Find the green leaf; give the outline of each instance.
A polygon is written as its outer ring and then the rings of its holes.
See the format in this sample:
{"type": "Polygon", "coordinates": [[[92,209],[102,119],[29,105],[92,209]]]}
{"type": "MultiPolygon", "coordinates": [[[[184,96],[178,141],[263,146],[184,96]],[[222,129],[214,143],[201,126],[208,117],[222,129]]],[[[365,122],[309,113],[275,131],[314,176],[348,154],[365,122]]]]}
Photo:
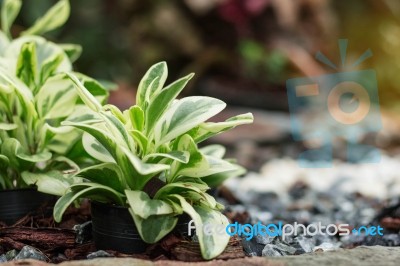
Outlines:
{"type": "Polygon", "coordinates": [[[146,111],[146,120],[145,124],[147,133],[151,132],[156,123],[173,101],[179,94],[181,92],[188,82],[194,75],[193,73],[176,81],[169,85],[154,96],[154,99],[150,102],[149,106],[146,111]]]}
{"type": "MultiPolygon", "coordinates": [[[[128,180],[131,180],[133,183],[130,187],[136,190],[142,189],[145,185],[152,177],[161,172],[170,168],[170,165],[160,164],[151,164],[142,162],[139,158],[127,149],[123,147],[120,147],[124,154],[129,160],[129,164],[121,166],[120,162],[119,165],[133,174],[127,176],[128,180]]],[[[126,162],[125,160],[121,160],[122,164],[126,162]]]]}
{"type": "Polygon", "coordinates": [[[155,243],[159,241],[174,229],[177,223],[178,219],[176,216],[168,215],[155,215],[151,216],[146,219],[144,219],[137,215],[135,215],[132,209],[129,209],[139,233],[143,241],[150,244],[155,243]]]}
{"type": "Polygon", "coordinates": [[[60,222],[65,211],[75,200],[82,198],[94,196],[97,198],[102,198],[106,200],[110,200],[114,203],[124,206],[123,195],[112,189],[98,184],[88,183],[84,183],[71,186],[73,191],[67,193],[60,198],[59,198],[54,207],[53,216],[56,222],[60,222]]]}
{"type": "Polygon", "coordinates": [[[100,184],[111,188],[119,192],[124,193],[124,187],[126,187],[122,174],[120,167],[114,163],[104,163],[85,168],[78,173],[77,176],[84,178],[91,181],[91,182],[100,184]]]}
{"type": "Polygon", "coordinates": [[[148,142],[148,140],[145,135],[141,132],[137,130],[131,130],[129,132],[132,137],[137,145],[139,145],[139,147],[142,152],[142,154],[146,154],[147,150],[148,142]]]}
{"type": "Polygon", "coordinates": [[[161,200],[155,199],[151,199],[145,192],[141,191],[125,190],[125,194],[128,202],[133,213],[141,218],[146,219],[150,216],[155,215],[161,215],[172,214],[173,210],[169,204],[161,200]]]}
{"type": "Polygon", "coordinates": [[[172,151],[168,153],[155,153],[146,155],[143,159],[145,162],[152,158],[158,158],[158,161],[163,158],[166,158],[174,160],[185,164],[189,162],[189,158],[190,156],[189,152],[185,151],[172,151]]]}
{"type": "Polygon", "coordinates": [[[89,195],[86,195],[86,197],[97,201],[102,202],[113,203],[120,206],[126,206],[126,198],[124,194],[117,191],[109,187],[100,184],[89,182],[78,182],[70,186],[70,190],[73,192],[78,192],[88,188],[94,188],[99,191],[96,192],[98,193],[93,193],[89,195]]]}
{"type": "Polygon", "coordinates": [[[33,90],[36,84],[37,70],[37,64],[36,47],[35,43],[25,43],[22,47],[18,59],[16,74],[18,78],[19,78],[29,87],[33,90]]]}
{"type": "Polygon", "coordinates": [[[34,24],[34,25],[22,33],[24,35],[39,35],[48,32],[57,28],[63,25],[67,20],[69,16],[70,12],[70,5],[68,0],[61,0],[48,10],[45,15],[38,19],[34,24]]]}
{"type": "Polygon", "coordinates": [[[200,152],[201,152],[205,155],[212,156],[217,158],[222,159],[226,152],[226,148],[224,146],[217,144],[213,144],[211,145],[210,145],[200,148],[200,152]]]}
{"type": "Polygon", "coordinates": [[[199,183],[191,182],[173,182],[175,183],[171,183],[167,184],[158,190],[154,197],[156,199],[164,199],[168,198],[169,195],[176,194],[181,194],[187,192],[191,192],[200,193],[204,192],[210,188],[207,185],[199,183]]]}
{"type": "Polygon", "coordinates": [[[184,197],[187,201],[191,202],[192,206],[194,204],[203,205],[215,210],[217,203],[214,197],[205,192],[199,192],[201,193],[190,191],[186,191],[180,194],[180,195],[184,197]]]}
{"type": "Polygon", "coordinates": [[[91,109],[96,112],[100,112],[102,108],[101,104],[100,104],[94,96],[86,89],[75,75],[67,72],[67,76],[71,79],[74,84],[76,89],[77,89],[78,94],[84,103],[91,109]]]}
{"type": "Polygon", "coordinates": [[[107,131],[111,133],[115,139],[118,144],[131,150],[135,150],[135,146],[133,140],[120,120],[119,120],[113,115],[108,112],[100,111],[100,115],[103,119],[107,128],[107,131]]]}
{"type": "Polygon", "coordinates": [[[168,182],[172,182],[176,177],[180,175],[192,177],[199,177],[203,175],[203,173],[209,169],[209,165],[207,160],[205,156],[198,150],[197,146],[189,135],[186,134],[177,139],[173,149],[180,151],[187,151],[190,155],[188,163],[183,163],[176,161],[171,164],[171,169],[167,178],[168,182]]]}
{"type": "Polygon", "coordinates": [[[65,54],[63,53],[57,53],[43,61],[42,66],[40,73],[40,84],[42,84],[51,76],[56,73],[58,68],[64,59],[65,54]]]}
{"type": "MultiPolygon", "coordinates": [[[[28,87],[16,77],[14,75],[10,75],[7,70],[0,66],[0,80],[1,80],[9,86],[14,88],[14,92],[17,96],[19,105],[18,106],[20,109],[16,111],[16,115],[20,118],[25,118],[25,121],[31,121],[37,117],[37,113],[34,107],[33,102],[33,97],[32,93],[28,87]]],[[[4,90],[4,86],[3,87],[4,90]]]]}
{"type": "Polygon", "coordinates": [[[8,38],[4,33],[5,32],[0,31],[0,56],[4,56],[3,55],[6,49],[9,45],[10,44],[10,40],[8,38]]]}
{"type": "Polygon", "coordinates": [[[135,105],[130,108],[128,112],[131,124],[134,130],[142,131],[144,127],[144,113],[142,109],[139,106],[135,105]]]}
{"type": "Polygon", "coordinates": [[[108,150],[95,138],[91,135],[85,132],[83,135],[82,140],[83,146],[87,153],[91,155],[94,158],[102,162],[107,162],[112,163],[116,162],[108,150]]]}
{"type": "Polygon", "coordinates": [[[72,183],[73,179],[69,179],[65,177],[59,172],[55,171],[51,171],[46,173],[33,173],[24,171],[21,175],[24,181],[28,185],[36,185],[38,190],[38,191],[52,195],[61,196],[65,194],[69,187],[72,183]]]}
{"type": "Polygon", "coordinates": [[[111,112],[111,114],[117,118],[120,122],[124,124],[126,123],[126,119],[124,115],[118,107],[111,104],[107,104],[102,107],[102,110],[107,112],[107,111],[111,112]]]}
{"type": "Polygon", "coordinates": [[[237,166],[225,160],[210,156],[205,156],[209,166],[209,168],[201,173],[199,177],[202,177],[215,174],[218,173],[230,171],[237,170],[237,166]]]}
{"type": "Polygon", "coordinates": [[[59,156],[61,155],[54,157],[53,156],[52,161],[61,163],[63,164],[62,166],[63,168],[61,169],[70,169],[77,172],[78,171],[80,171],[80,168],[78,164],[76,163],[71,159],[65,156],[59,156]],[[67,166],[68,168],[66,168],[67,166]]]}
{"type": "Polygon", "coordinates": [[[117,157],[116,156],[117,143],[112,136],[102,129],[95,126],[82,123],[77,123],[69,121],[64,121],[61,125],[68,126],[72,126],[80,129],[86,132],[92,136],[110,153],[113,158],[117,157]]]}
{"type": "Polygon", "coordinates": [[[9,166],[10,162],[8,158],[7,157],[7,156],[0,154],[0,169],[5,169],[9,166]]]}
{"type": "Polygon", "coordinates": [[[217,114],[225,108],[226,104],[220,100],[210,97],[195,96],[191,97],[187,97],[177,101],[171,107],[157,122],[154,131],[155,135],[155,139],[157,146],[167,142],[181,135],[217,114]]]}
{"type": "Polygon", "coordinates": [[[242,114],[228,119],[224,122],[215,123],[211,122],[205,123],[200,124],[198,129],[196,133],[193,137],[196,142],[197,143],[198,143],[220,133],[230,130],[239,125],[249,124],[253,122],[254,119],[252,114],[250,113],[245,113],[247,114],[242,114]]]}
{"type": "Polygon", "coordinates": [[[115,161],[121,168],[124,177],[128,184],[130,188],[135,189],[142,189],[151,177],[160,172],[164,170],[169,169],[169,165],[157,164],[148,164],[144,163],[135,155],[128,149],[120,145],[115,139],[115,138],[105,131],[99,128],[81,123],[72,123],[67,121],[62,124],[64,125],[73,126],[81,129],[92,135],[111,155],[115,161]]]}
{"type": "Polygon", "coordinates": [[[4,58],[10,61],[7,67],[8,69],[13,70],[13,74],[16,73],[15,67],[22,48],[26,43],[35,43],[36,52],[37,72],[41,71],[48,68],[49,66],[44,67],[44,65],[49,64],[50,61],[53,61],[56,56],[60,56],[60,54],[63,54],[62,62],[58,64],[56,71],[53,72],[57,73],[68,72],[72,70],[72,65],[68,58],[65,54],[63,50],[57,45],[39,36],[24,36],[13,40],[4,52],[4,58]]]}
{"type": "Polygon", "coordinates": [[[36,104],[36,108],[40,117],[46,119],[54,119],[66,117],[70,115],[74,111],[75,105],[78,96],[75,89],[73,84],[70,79],[66,78],[64,74],[59,74],[55,76],[48,79],[45,83],[40,89],[35,97],[36,104]]]}
{"type": "Polygon", "coordinates": [[[1,10],[1,21],[2,31],[8,35],[9,37],[10,35],[10,30],[13,23],[20,11],[21,5],[22,4],[20,0],[3,0],[3,2],[1,10]]]}
{"type": "Polygon", "coordinates": [[[77,44],[59,44],[59,47],[61,47],[67,55],[69,59],[72,63],[76,61],[80,56],[82,52],[82,46],[77,44]]]}
{"type": "Polygon", "coordinates": [[[101,104],[105,104],[107,100],[109,95],[108,90],[103,84],[98,81],[83,74],[78,72],[73,72],[74,75],[80,80],[82,84],[87,90],[90,94],[94,96],[95,99],[101,104]]]}
{"type": "Polygon", "coordinates": [[[167,66],[165,62],[161,62],[152,66],[145,74],[141,80],[139,84],[136,99],[138,107],[139,105],[143,109],[145,109],[146,93],[151,98],[154,94],[161,90],[164,84],[168,74],[167,66]],[[152,81],[156,79],[156,83],[152,81]],[[152,86],[149,85],[153,82],[152,86]]]}
{"type": "Polygon", "coordinates": [[[7,131],[16,129],[19,126],[15,124],[5,123],[0,123],[0,130],[4,130],[7,131]]]}
{"type": "Polygon", "coordinates": [[[28,154],[22,147],[20,143],[17,139],[11,138],[5,139],[1,147],[1,153],[6,156],[10,160],[10,164],[13,168],[18,169],[20,166],[21,160],[32,163],[43,162],[50,160],[52,156],[53,155],[49,152],[45,152],[34,154],[28,154]]]}
{"type": "Polygon", "coordinates": [[[188,214],[193,220],[196,227],[196,232],[199,241],[202,257],[207,260],[213,259],[222,253],[225,249],[229,241],[230,236],[224,232],[223,234],[214,233],[209,235],[205,234],[203,230],[203,225],[207,224],[211,224],[215,227],[219,225],[224,228],[229,224],[228,219],[218,211],[213,210],[209,208],[198,206],[191,206],[182,196],[176,195],[171,195],[171,197],[176,198],[180,203],[182,207],[184,212],[188,214]]]}
{"type": "Polygon", "coordinates": [[[217,187],[222,184],[225,180],[230,178],[235,177],[242,175],[246,172],[245,168],[242,167],[238,165],[235,165],[236,168],[233,170],[221,172],[214,174],[202,177],[201,178],[204,182],[208,184],[211,188],[217,187]]]}

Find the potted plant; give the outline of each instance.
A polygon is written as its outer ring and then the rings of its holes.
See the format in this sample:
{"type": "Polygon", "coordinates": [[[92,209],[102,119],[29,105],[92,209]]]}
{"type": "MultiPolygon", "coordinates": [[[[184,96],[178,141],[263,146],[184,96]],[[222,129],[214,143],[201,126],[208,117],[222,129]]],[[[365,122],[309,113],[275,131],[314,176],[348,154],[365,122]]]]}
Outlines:
{"type": "MultiPolygon", "coordinates": [[[[63,195],[65,191],[73,181],[69,173],[63,171],[72,169],[79,170],[78,164],[93,163],[93,159],[83,151],[80,142],[81,133],[77,130],[66,129],[59,126],[64,119],[72,120],[81,119],[81,112],[89,113],[86,106],[80,101],[72,82],[66,76],[63,72],[72,70],[72,60],[76,59],[80,51],[79,46],[67,45],[65,49],[41,37],[32,35],[46,32],[55,28],[64,23],[69,13],[69,6],[68,1],[62,0],[51,9],[20,37],[13,40],[10,37],[9,28],[19,11],[21,1],[5,0],[1,9],[2,29],[0,36],[1,55],[0,60],[0,166],[0,220],[7,223],[12,223],[17,219],[41,205],[49,197],[30,188],[36,185],[39,191],[54,195],[63,195]]],[[[104,101],[107,96],[107,92],[99,83],[81,74],[76,73],[82,82],[98,96],[99,100],[104,101]]]]}
{"type": "MultiPolygon", "coordinates": [[[[227,218],[219,212],[224,207],[215,201],[213,197],[206,193],[210,186],[201,179],[224,173],[231,173],[238,170],[238,166],[222,159],[223,154],[220,146],[210,146],[199,150],[198,144],[210,137],[239,125],[251,123],[254,117],[249,113],[236,116],[220,123],[205,122],[224,109],[225,103],[215,98],[195,96],[175,99],[192,77],[192,73],[164,87],[167,76],[167,67],[165,61],[151,66],[139,84],[136,99],[137,104],[122,112],[117,107],[110,105],[102,106],[73,74],[67,74],[74,83],[83,102],[96,113],[98,120],[77,122],[71,121],[62,122],[65,126],[78,128],[84,131],[83,144],[88,153],[103,163],[83,169],[76,176],[83,178],[83,182],[71,185],[68,192],[57,201],[54,208],[55,221],[61,221],[63,213],[69,205],[79,198],[88,198],[92,200],[93,232],[97,248],[105,249],[117,249],[123,252],[139,252],[143,250],[143,242],[154,244],[174,229],[180,216],[185,213],[192,217],[197,228],[206,223],[221,224],[228,224],[227,218]],[[155,179],[161,182],[160,188],[150,194],[146,189],[146,184],[155,179]],[[132,242],[125,242],[128,238],[132,242]],[[120,229],[117,224],[122,224],[120,229]]],[[[229,235],[207,235],[198,229],[198,237],[202,254],[205,259],[212,259],[224,250],[229,240],[229,235]]]]}

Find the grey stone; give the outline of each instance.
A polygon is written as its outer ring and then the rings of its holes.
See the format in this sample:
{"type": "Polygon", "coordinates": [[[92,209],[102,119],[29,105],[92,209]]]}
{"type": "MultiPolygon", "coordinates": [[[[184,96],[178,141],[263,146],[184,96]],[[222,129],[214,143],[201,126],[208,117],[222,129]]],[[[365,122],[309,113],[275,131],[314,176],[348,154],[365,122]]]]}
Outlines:
{"type": "Polygon", "coordinates": [[[0,263],[3,263],[8,261],[5,255],[4,254],[0,256],[0,263]]]}
{"type": "Polygon", "coordinates": [[[43,253],[36,249],[30,246],[24,246],[18,254],[14,259],[14,260],[29,259],[34,259],[42,261],[46,261],[47,259],[47,258],[43,253]]]}
{"type": "Polygon", "coordinates": [[[262,251],[262,256],[265,257],[279,257],[283,255],[279,252],[279,251],[274,248],[276,246],[272,244],[267,244],[262,251]]]}
{"type": "Polygon", "coordinates": [[[265,244],[263,245],[269,244],[273,241],[275,237],[271,237],[267,235],[265,236],[257,234],[255,237],[255,241],[259,244],[265,244]]]}
{"type": "Polygon", "coordinates": [[[313,239],[312,238],[308,238],[302,235],[301,235],[296,238],[296,240],[297,242],[304,252],[309,253],[307,252],[312,252],[315,245],[315,243],[313,239]]]}
{"type": "Polygon", "coordinates": [[[91,221],[87,221],[86,223],[80,224],[74,226],[73,229],[76,233],[75,243],[81,244],[90,240],[91,240],[92,236],[92,223],[91,221]]]}
{"type": "Polygon", "coordinates": [[[292,255],[296,252],[296,248],[292,247],[288,245],[286,245],[282,243],[277,243],[274,245],[275,249],[278,249],[282,254],[287,255],[292,255]]]}
{"type": "Polygon", "coordinates": [[[390,234],[382,236],[382,238],[386,243],[387,246],[400,246],[400,234],[390,234]]]}
{"type": "Polygon", "coordinates": [[[314,247],[313,250],[314,251],[320,250],[324,251],[328,251],[337,250],[339,248],[340,244],[335,244],[328,242],[324,242],[326,243],[323,243],[319,245],[314,247]]]}
{"type": "Polygon", "coordinates": [[[9,261],[13,259],[17,256],[18,252],[14,249],[9,251],[5,254],[7,260],[9,261]]]}
{"type": "Polygon", "coordinates": [[[87,255],[87,259],[92,259],[106,257],[113,257],[113,255],[112,255],[107,252],[102,250],[98,250],[98,251],[91,253],[87,255]]]}
{"type": "Polygon", "coordinates": [[[264,245],[260,244],[257,243],[254,237],[253,239],[249,240],[242,239],[242,245],[246,255],[251,256],[261,256],[264,245]]]}

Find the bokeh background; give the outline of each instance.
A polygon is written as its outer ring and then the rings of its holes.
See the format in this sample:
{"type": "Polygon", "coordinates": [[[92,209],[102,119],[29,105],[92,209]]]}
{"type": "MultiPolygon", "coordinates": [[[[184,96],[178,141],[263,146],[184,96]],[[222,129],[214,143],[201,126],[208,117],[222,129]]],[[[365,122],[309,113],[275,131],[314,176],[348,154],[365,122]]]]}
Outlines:
{"type": "MultiPolygon", "coordinates": [[[[220,98],[232,106],[219,118],[244,111],[254,111],[256,120],[253,126],[245,126],[215,141],[227,145],[239,162],[252,169],[256,169],[272,158],[295,155],[305,144],[294,147],[290,135],[287,98],[285,84],[286,80],[293,77],[312,76],[346,70],[350,68],[335,70],[317,61],[314,56],[319,50],[337,65],[340,61],[337,39],[348,38],[347,61],[349,66],[369,47],[374,55],[361,64],[358,69],[376,69],[385,132],[375,144],[397,154],[398,133],[400,126],[396,113],[400,108],[400,52],[400,2],[396,0],[353,0],[349,1],[317,0],[157,0],[150,1],[130,0],[71,0],[72,9],[70,19],[62,29],[50,33],[46,36],[57,42],[80,43],[83,47],[83,54],[76,63],[77,70],[96,78],[115,82],[119,88],[111,94],[111,102],[125,109],[134,103],[136,86],[148,67],[159,61],[166,60],[169,67],[169,82],[190,72],[196,72],[195,76],[183,95],[206,95],[220,98]]],[[[24,1],[21,13],[13,30],[15,35],[47,10],[56,0],[24,1]]]]}

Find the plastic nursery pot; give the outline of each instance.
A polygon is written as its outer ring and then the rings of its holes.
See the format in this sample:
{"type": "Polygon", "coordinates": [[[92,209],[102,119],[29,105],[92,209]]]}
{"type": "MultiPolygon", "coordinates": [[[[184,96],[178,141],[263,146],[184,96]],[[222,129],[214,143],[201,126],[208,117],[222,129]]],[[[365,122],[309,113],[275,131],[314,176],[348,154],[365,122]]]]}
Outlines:
{"type": "MultiPolygon", "coordinates": [[[[39,192],[35,189],[15,189],[13,190],[8,190],[0,191],[0,221],[5,223],[8,225],[12,225],[20,219],[29,213],[37,213],[41,209],[43,213],[46,211],[45,206],[52,206],[55,200],[54,196],[46,194],[39,192]]],[[[51,210],[48,211],[51,213],[51,210]]]]}
{"type": "Polygon", "coordinates": [[[186,237],[190,237],[194,235],[195,235],[194,223],[192,223],[191,228],[189,228],[189,224],[192,219],[188,214],[184,213],[178,218],[178,221],[174,231],[178,233],[182,236],[186,237]],[[189,236],[189,230],[191,231],[189,236]]]}
{"type": "Polygon", "coordinates": [[[135,225],[132,217],[128,210],[128,208],[114,205],[101,203],[94,201],[91,202],[92,228],[93,239],[97,250],[112,250],[127,254],[143,253],[149,245],[143,241],[140,236],[135,225]]]}

